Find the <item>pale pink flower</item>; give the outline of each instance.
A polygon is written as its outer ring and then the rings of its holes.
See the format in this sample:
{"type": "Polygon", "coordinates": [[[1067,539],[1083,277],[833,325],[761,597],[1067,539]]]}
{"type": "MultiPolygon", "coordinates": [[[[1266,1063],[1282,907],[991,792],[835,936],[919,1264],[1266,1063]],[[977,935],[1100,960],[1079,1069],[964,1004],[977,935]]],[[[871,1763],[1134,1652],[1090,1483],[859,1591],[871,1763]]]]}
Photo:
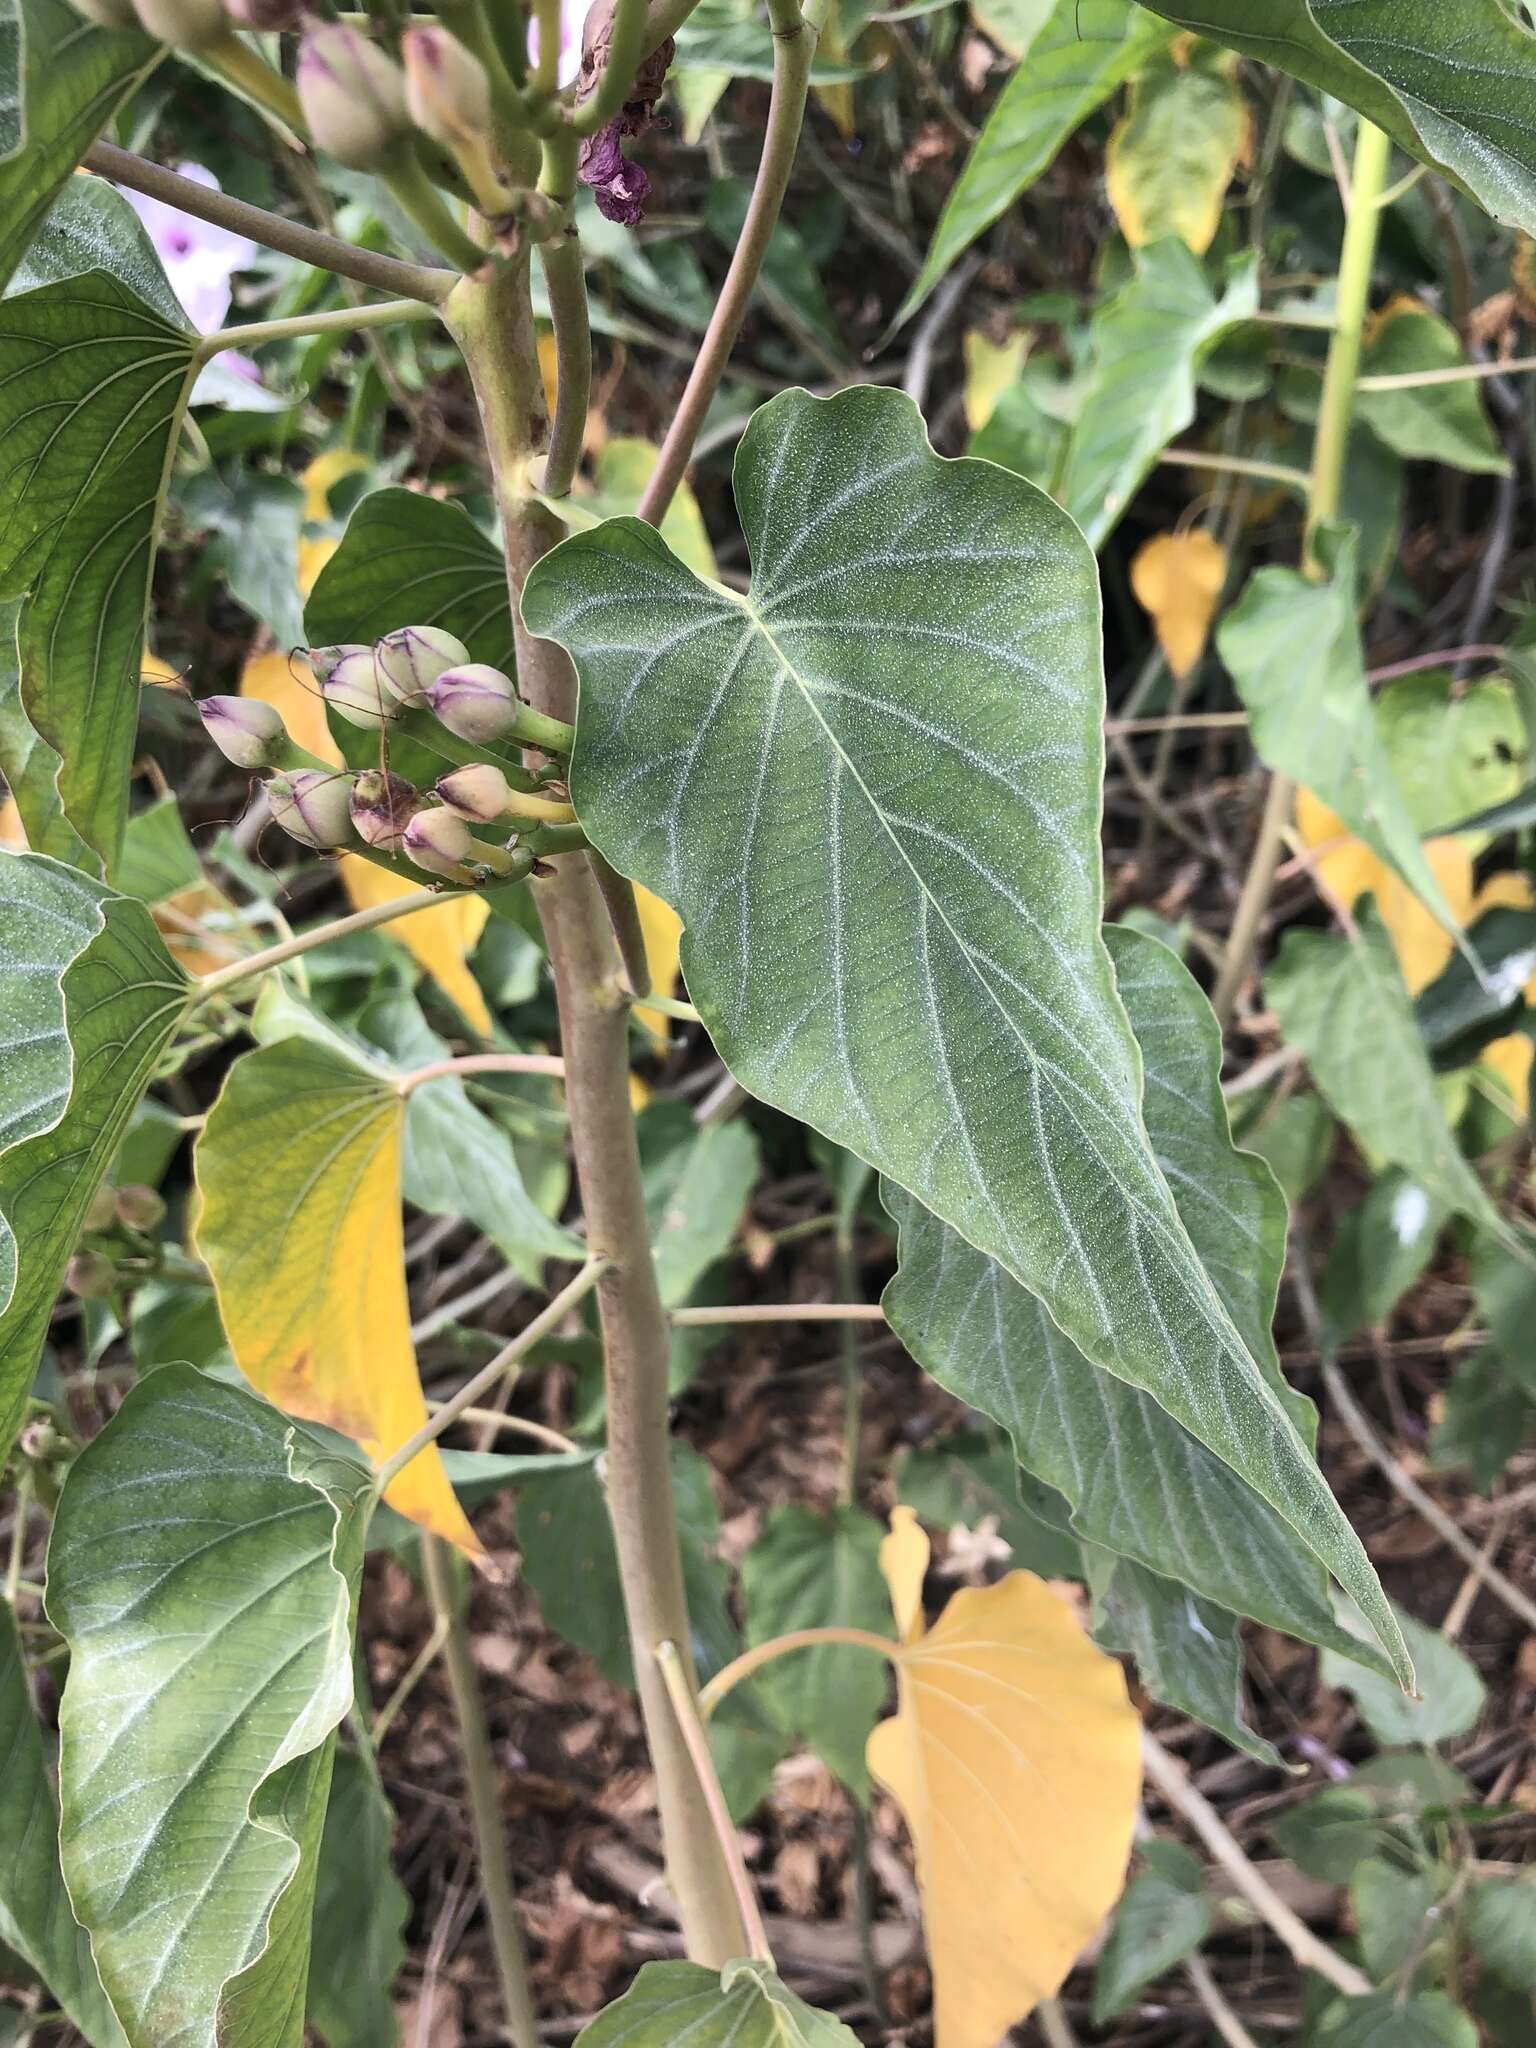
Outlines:
{"type": "MultiPolygon", "coordinates": [[[[256,243],[225,228],[195,218],[158,199],[127,190],[123,195],[138,215],[166,273],[169,283],[194,326],[201,334],[215,333],[223,324],[232,303],[232,275],[254,263],[258,253],[256,243]]],[[[175,166],[181,176],[212,191],[220,189],[216,177],[202,165],[188,163],[175,166]]]]}

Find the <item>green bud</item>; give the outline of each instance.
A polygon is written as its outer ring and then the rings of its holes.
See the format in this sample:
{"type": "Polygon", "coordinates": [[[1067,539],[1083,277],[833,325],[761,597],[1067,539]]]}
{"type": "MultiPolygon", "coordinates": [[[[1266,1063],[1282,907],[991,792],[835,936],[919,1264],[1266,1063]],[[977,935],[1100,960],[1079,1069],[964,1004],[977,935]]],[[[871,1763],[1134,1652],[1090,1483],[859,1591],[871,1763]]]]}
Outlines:
{"type": "Polygon", "coordinates": [[[483,824],[491,823],[513,808],[513,792],[505,774],[490,763],[477,763],[456,769],[441,779],[437,785],[437,793],[448,807],[466,819],[483,824]]]}
{"type": "Polygon", "coordinates": [[[475,852],[475,844],[464,820],[446,808],[429,808],[419,811],[405,826],[401,848],[415,864],[431,873],[451,875],[475,852]]]}
{"type": "Polygon", "coordinates": [[[408,28],[402,39],[401,50],[405,70],[407,106],[414,124],[431,138],[451,149],[463,144],[483,142],[490,132],[492,113],[489,81],[483,65],[458,39],[437,25],[408,28]]]}
{"type": "MultiPolygon", "coordinates": [[[[379,729],[392,720],[399,708],[395,693],[381,678],[373,649],[364,645],[331,651],[336,657],[318,670],[320,691],[326,703],[353,725],[363,729],[379,729]]],[[[312,651],[312,660],[318,661],[318,651],[312,651]]]]}
{"type": "Polygon", "coordinates": [[[128,1228],[141,1234],[147,1234],[156,1230],[165,1217],[168,1207],[158,1192],[146,1185],[132,1184],[120,1189],[117,1193],[115,1206],[118,1219],[128,1228]]]}
{"type": "Polygon", "coordinates": [[[315,849],[326,850],[347,846],[353,839],[349,809],[351,777],[328,769],[300,769],[288,774],[272,776],[265,785],[274,821],[292,838],[315,849]]]}
{"type": "Polygon", "coordinates": [[[272,706],[258,699],[238,696],[217,696],[201,700],[196,707],[209,737],[229,761],[248,770],[275,766],[282,758],[289,742],[281,716],[272,706]]]}
{"type": "Polygon", "coordinates": [[[107,1300],[114,1294],[117,1282],[116,1270],[111,1260],[96,1251],[76,1252],[69,1261],[64,1277],[64,1286],[81,1300],[107,1300]]]}
{"type": "Polygon", "coordinates": [[[222,41],[231,33],[222,0],[133,0],[139,22],[148,33],[172,48],[196,51],[222,41]]]}
{"type": "Polygon", "coordinates": [[[387,771],[369,770],[358,774],[351,793],[350,812],[352,823],[359,837],[377,850],[393,853],[401,850],[405,828],[422,806],[422,796],[408,780],[387,771]]]}
{"type": "Polygon", "coordinates": [[[380,673],[389,689],[403,702],[419,699],[444,671],[470,662],[469,650],[451,634],[436,628],[407,626],[389,634],[378,642],[374,651],[380,673]]]}
{"type": "Polygon", "coordinates": [[[351,169],[371,170],[380,168],[410,131],[403,72],[385,52],[354,28],[338,21],[312,25],[304,34],[296,65],[296,86],[305,119],[317,146],[351,169]]]}
{"type": "Polygon", "coordinates": [[[86,1210],[82,1227],[85,1232],[95,1234],[111,1229],[117,1218],[117,1190],[109,1183],[105,1183],[98,1188],[86,1210]]]}
{"type": "Polygon", "coordinates": [[[425,693],[431,709],[448,731],[473,745],[489,744],[509,733],[516,722],[518,700],[511,680],[488,664],[469,663],[442,672],[425,693]]]}

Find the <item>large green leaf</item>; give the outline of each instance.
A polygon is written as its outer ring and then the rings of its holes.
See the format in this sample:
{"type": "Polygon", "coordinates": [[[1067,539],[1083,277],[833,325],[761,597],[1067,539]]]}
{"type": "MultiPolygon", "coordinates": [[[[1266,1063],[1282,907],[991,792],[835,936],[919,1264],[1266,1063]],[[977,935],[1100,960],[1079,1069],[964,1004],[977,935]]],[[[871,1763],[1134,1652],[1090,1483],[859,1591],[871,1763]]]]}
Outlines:
{"type": "Polygon", "coordinates": [[[0,602],[0,772],[24,822],[28,843],[34,851],[45,853],[73,865],[90,867],[93,857],[63,815],[57,788],[58,757],[34,732],[21,701],[17,634],[21,610],[19,602],[0,602]]]}
{"type": "MultiPolygon", "coordinates": [[[[742,1596],[748,1642],[755,1644],[802,1629],[830,1626],[855,1627],[886,1637],[892,1633],[890,1597],[878,1563],[883,1528],[868,1515],[848,1506],[826,1516],[796,1505],[773,1510],[742,1562],[742,1596]]],[[[887,1701],[890,1674],[883,1659],[839,1644],[791,1652],[768,1667],[757,1681],[758,1698],[788,1733],[804,1740],[860,1799],[868,1797],[869,1779],[864,1746],[887,1701]]]]}
{"type": "Polygon", "coordinates": [[[1448,930],[1459,931],[1458,921],[1428,861],[1395,780],[1390,757],[1379,732],[1366,679],[1357,614],[1355,534],[1339,528],[1330,535],[1329,580],[1318,583],[1284,567],[1258,570],[1218,631],[1217,647],[1249,712],[1254,746],[1267,766],[1306,785],[1402,878],[1448,930]]]}
{"type": "Polygon", "coordinates": [[[320,573],[305,609],[305,627],[312,645],[374,640],[404,625],[431,625],[450,632],[468,646],[473,658],[511,673],[514,661],[505,565],[499,550],[461,507],[398,487],[369,493],[353,510],[339,547],[320,573]]]}
{"type": "MultiPolygon", "coordinates": [[[[1510,466],[1498,443],[1477,380],[1469,375],[1465,380],[1393,390],[1360,390],[1355,401],[1358,413],[1387,445],[1404,458],[1437,461],[1474,473],[1508,474],[1510,466]]],[[[1422,375],[1466,367],[1469,362],[1454,326],[1410,299],[1389,304],[1375,323],[1361,363],[1364,376],[1422,375]]]]}
{"type": "Polygon", "coordinates": [[[1265,993],[1287,1043],[1304,1053],[1320,1092],[1377,1165],[1396,1165],[1447,1208],[1474,1221],[1512,1249],[1520,1246],[1455,1142],[1391,943],[1373,905],[1365,905],[1355,937],[1311,930],[1288,931],[1264,981],[1265,993]]]}
{"type": "Polygon", "coordinates": [[[410,1899],[391,1865],[394,1818],[371,1751],[337,1747],[316,1873],[306,2017],[328,2048],[392,2048],[399,2036],[392,2000],[393,1983],[405,1956],[403,1933],[411,1912],[410,1899]]]}
{"type": "Polygon", "coordinates": [[[1274,1388],[1240,1336],[1190,1241],[1145,1135],[1138,1057],[1100,932],[1099,818],[1103,700],[1096,565],[1071,520],[1035,488],[986,463],[935,457],[915,407],[900,394],[865,386],[824,401],[789,391],[758,412],[738,451],[734,487],[755,566],[747,598],[697,580],[640,521],[622,519],[565,542],[533,572],[523,604],[529,628],[567,646],[582,677],[572,795],[604,855],[681,912],[686,982],[725,1060],[745,1086],[874,1164],[1035,1292],[1089,1359],[1146,1390],[1266,1497],[1396,1640],[1375,1577],[1274,1388]]]}
{"type": "Polygon", "coordinates": [[[148,36],[133,32],[104,30],[90,23],[65,0],[0,0],[0,286],[9,277],[58,191],[121,102],[158,59],[161,49],[148,36]]]}
{"type": "Polygon", "coordinates": [[[42,1736],[35,1711],[13,1610],[0,1602],[0,1839],[6,1846],[0,1884],[0,1942],[25,1960],[94,2048],[122,2048],[124,2038],[102,1990],[85,1933],[74,1919],[60,1868],[57,1804],[46,1766],[42,1736]]]}
{"type": "Polygon", "coordinates": [[[121,190],[99,176],[68,177],[11,276],[5,296],[13,296],[98,271],[114,277],[172,325],[184,329],[189,322],[144,225],[121,190]]]}
{"type": "Polygon", "coordinates": [[[134,2048],[295,2048],[301,2040],[314,1882],[336,1727],[352,1703],[351,1606],[366,1521],[366,1474],[306,1436],[257,1397],[174,1364],[149,1375],[77,1461],[63,1491],[49,1552],[48,1609],[72,1651],[61,1711],[61,1858],[77,1913],[90,1934],[103,1983],[134,2048]]]}
{"type": "Polygon", "coordinates": [[[146,909],[45,856],[0,854],[0,1085],[0,1455],[8,1448],[25,1406],[62,1274],[91,1197],[110,1166],[128,1122],[185,1010],[188,984],[164,946],[146,909]]]}
{"type": "Polygon", "coordinates": [[[856,2037],[839,2021],[806,2005],[783,1985],[767,1964],[744,1960],[728,1963],[720,1973],[690,1962],[647,1963],[629,1991],[591,2022],[577,2038],[576,2048],[680,2048],[685,2041],[688,2048],[857,2048],[856,2037]]]}
{"type": "MultiPolygon", "coordinates": [[[[923,1368],[961,1399],[1005,1425],[1024,1468],[1067,1497],[1077,1533],[1225,1607],[1318,1643],[1349,1644],[1333,1617],[1322,1574],[1285,1521],[1234,1471],[1144,1392],[1090,1363],[1029,1291],[1000,1265],[887,1181],[883,1197],[899,1228],[899,1266],[883,1297],[890,1325],[923,1368]]],[[[1286,1241],[1286,1205],[1267,1165],[1232,1145],[1219,1085],[1221,1039],[1208,1003],[1188,972],[1163,945],[1123,926],[1106,933],[1145,1069],[1147,1132],[1187,1228],[1267,1384],[1307,1442],[1314,1431],[1311,1407],[1283,1384],[1270,1329],[1286,1241]]]]}
{"type": "MultiPolygon", "coordinates": [[[[193,339],[106,273],[95,271],[7,300],[0,315],[0,432],[6,453],[0,473],[0,597],[23,599],[18,631],[22,703],[33,728],[60,759],[57,790],[69,821],[110,870],[121,843],[136,730],[146,605],[163,493],[175,436],[192,378],[193,339]]],[[[35,804],[30,787],[18,797],[35,804]]]]}
{"type": "Polygon", "coordinates": [[[1149,0],[1159,14],[1304,79],[1363,113],[1418,156],[1453,173],[1494,217],[1536,234],[1536,131],[1529,114],[1536,87],[1536,35],[1500,0],[1273,0],[1149,0]]]}
{"type": "Polygon", "coordinates": [[[1128,0],[1057,0],[1049,19],[1032,38],[1026,56],[998,98],[946,201],[921,271],[900,307],[896,323],[909,319],[964,250],[1046,170],[1070,135],[1170,36],[1166,26],[1128,0]]]}
{"type": "Polygon", "coordinates": [[[1246,256],[1234,264],[1221,298],[1214,295],[1199,261],[1181,241],[1170,238],[1137,252],[1135,273],[1095,316],[1091,330],[1091,370],[1054,492],[1098,548],[1113,529],[1161,452],[1195,418],[1195,375],[1202,360],[1223,334],[1258,311],[1257,266],[1246,256]]]}

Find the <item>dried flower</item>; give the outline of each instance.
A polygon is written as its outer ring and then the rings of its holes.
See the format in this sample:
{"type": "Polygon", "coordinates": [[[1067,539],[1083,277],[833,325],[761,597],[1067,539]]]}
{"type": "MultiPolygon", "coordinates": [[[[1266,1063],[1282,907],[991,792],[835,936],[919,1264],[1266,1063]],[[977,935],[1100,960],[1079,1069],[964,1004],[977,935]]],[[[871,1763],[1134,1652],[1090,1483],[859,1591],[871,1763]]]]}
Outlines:
{"type": "Polygon", "coordinates": [[[274,821],[294,840],[322,851],[349,845],[353,839],[349,807],[351,777],[328,769],[303,769],[271,777],[265,785],[274,821]]]}
{"type": "Polygon", "coordinates": [[[408,134],[410,125],[403,71],[389,56],[350,25],[328,21],[309,28],[302,39],[296,69],[296,85],[307,124],[317,145],[347,167],[366,170],[379,168],[408,134]]]}
{"type": "Polygon", "coordinates": [[[490,823],[504,815],[513,805],[513,792],[505,774],[492,763],[476,763],[456,769],[437,782],[437,793],[448,807],[464,818],[480,823],[490,823]]]}
{"type": "Polygon", "coordinates": [[[209,737],[229,761],[242,768],[259,769],[277,766],[290,742],[281,717],[274,707],[256,698],[224,695],[201,700],[196,707],[209,737]]]}
{"type": "Polygon", "coordinates": [[[401,850],[406,826],[422,805],[421,793],[406,779],[387,771],[369,770],[358,774],[349,799],[351,820],[359,837],[377,850],[394,853],[401,850]]]}
{"type": "Polygon", "coordinates": [[[470,651],[452,635],[438,628],[407,626],[390,633],[378,642],[374,652],[383,681],[403,703],[423,696],[431,684],[448,669],[470,663],[470,651]]]}
{"type": "MultiPolygon", "coordinates": [[[[674,44],[669,38],[643,61],[628,98],[612,121],[581,142],[577,176],[592,189],[598,207],[606,218],[629,227],[640,222],[651,187],[647,172],[624,156],[620,141],[644,134],[655,122],[655,105],[665,87],[666,75],[674,54],[674,44]]],[[[589,19],[576,98],[578,104],[592,94],[606,62],[612,27],[611,8],[589,19]]]]}
{"type": "Polygon", "coordinates": [[[421,810],[410,820],[403,833],[402,850],[417,865],[430,872],[442,875],[453,875],[474,850],[474,843],[465,821],[448,809],[435,807],[421,810]]]}
{"type": "Polygon", "coordinates": [[[517,697],[510,679],[488,664],[468,663],[442,672],[427,689],[426,698],[433,712],[450,732],[476,746],[489,743],[506,735],[516,722],[517,697]]]}
{"type": "Polygon", "coordinates": [[[381,676],[372,646],[354,645],[333,649],[311,651],[311,659],[319,676],[320,692],[326,703],[353,725],[366,730],[376,730],[393,720],[400,706],[394,692],[381,676]]]}

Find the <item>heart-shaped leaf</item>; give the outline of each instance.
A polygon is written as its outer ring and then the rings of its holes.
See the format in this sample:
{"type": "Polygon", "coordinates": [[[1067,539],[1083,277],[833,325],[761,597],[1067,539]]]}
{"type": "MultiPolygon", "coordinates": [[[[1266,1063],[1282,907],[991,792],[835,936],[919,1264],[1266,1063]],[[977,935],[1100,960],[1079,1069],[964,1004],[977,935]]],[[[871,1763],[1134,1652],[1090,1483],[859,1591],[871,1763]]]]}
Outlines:
{"type": "Polygon", "coordinates": [[[857,2048],[856,2037],[839,2021],[808,2006],[785,1987],[766,1964],[743,1960],[729,1963],[720,1973],[689,1962],[661,1962],[644,1965],[631,1989],[587,2026],[577,2039],[577,2048],[680,2048],[685,2041],[688,2048],[857,2048]]]}
{"type": "Polygon", "coordinates": [[[1144,1389],[1271,1503],[1399,1646],[1376,1578],[1272,1385],[1233,1324],[1186,1231],[1145,1135],[1138,1057],[1100,932],[1099,820],[1103,702],[1096,565],[1073,523],[1035,488],[985,462],[937,458],[910,400],[870,386],[823,401],[790,391],[758,412],[738,452],[735,489],[755,568],[747,598],[697,580],[639,521],[621,519],[565,542],[535,568],[523,602],[527,625],[570,649],[582,678],[572,797],[593,840],[616,867],[672,902],[683,917],[686,984],[725,1060],[744,1085],[875,1165],[1044,1300],[1050,1316],[1093,1362],[1144,1389]]]}

